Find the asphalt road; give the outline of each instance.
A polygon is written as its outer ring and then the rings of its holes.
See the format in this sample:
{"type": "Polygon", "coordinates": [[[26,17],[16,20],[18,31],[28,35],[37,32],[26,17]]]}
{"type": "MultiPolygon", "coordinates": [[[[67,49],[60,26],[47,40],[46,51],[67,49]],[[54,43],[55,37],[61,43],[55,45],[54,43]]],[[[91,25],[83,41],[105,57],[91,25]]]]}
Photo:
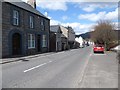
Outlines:
{"type": "MultiPolygon", "coordinates": [[[[103,67],[101,68],[104,69],[108,68],[106,64],[105,66],[104,63],[104,59],[112,59],[109,57],[113,57],[114,60],[110,63],[109,64],[109,60],[105,61],[107,65],[107,63],[107,61],[109,66],[114,64],[114,66],[110,68],[111,70],[110,74],[115,74],[115,76],[109,76],[109,78],[114,78],[114,82],[116,82],[115,84],[110,86],[110,87],[114,86],[113,87],[117,88],[117,71],[117,65],[115,57],[116,57],[115,53],[113,54],[106,53],[103,55],[97,55],[93,54],[92,50],[92,46],[87,47],[78,49],[74,49],[69,51],[65,51],[57,53],[52,54],[50,55],[42,56],[34,58],[28,59],[26,61],[22,61],[4,64],[2,66],[2,87],[5,88],[72,88],[85,87],[87,83],[87,88],[92,86],[95,82],[91,84],[89,84],[89,82],[85,81],[87,77],[87,80],[90,80],[86,74],[89,73],[89,67],[93,70],[91,62],[92,59],[94,59],[94,61],[100,59],[98,60],[102,59],[103,62],[99,65],[97,61],[95,64],[99,67],[103,67]],[[113,73],[112,71],[113,69],[113,73]]],[[[98,85],[99,84],[95,84],[95,86],[97,87],[98,85]]],[[[99,85],[99,87],[103,87],[101,86],[99,85]]],[[[95,78],[94,81],[96,80],[95,78]]],[[[92,63],[94,63],[93,61],[92,63]]],[[[108,79],[108,81],[110,83],[109,81],[108,79]]],[[[105,82],[107,83],[107,81],[105,82]]],[[[109,69],[108,70],[109,72],[109,69]]]]}

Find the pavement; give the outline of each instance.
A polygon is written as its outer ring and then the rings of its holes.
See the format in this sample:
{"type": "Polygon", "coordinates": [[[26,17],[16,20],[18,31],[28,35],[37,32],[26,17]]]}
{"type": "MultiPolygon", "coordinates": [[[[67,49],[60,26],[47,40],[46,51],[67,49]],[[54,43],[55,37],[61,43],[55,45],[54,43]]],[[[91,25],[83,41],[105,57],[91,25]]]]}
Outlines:
{"type": "Polygon", "coordinates": [[[105,54],[94,54],[92,51],[92,46],[87,47],[78,49],[74,49],[69,51],[65,51],[56,53],[49,54],[47,55],[39,56],[32,58],[26,58],[26,59],[11,63],[2,64],[2,87],[5,88],[82,88],[80,87],[85,88],[105,88],[103,87],[110,88],[117,88],[118,86],[118,78],[117,74],[118,70],[117,66],[116,53],[112,52],[105,52],[105,54]]]}
{"type": "Polygon", "coordinates": [[[82,88],[118,88],[118,60],[117,62],[115,55],[116,57],[116,53],[112,52],[105,52],[105,54],[92,54],[86,69],[85,72],[84,76],[82,80],[79,84],[79,87],[82,88]]]}
{"type": "Polygon", "coordinates": [[[120,50],[120,45],[119,45],[115,47],[114,50],[120,50]]]}
{"type": "Polygon", "coordinates": [[[117,46],[111,49],[113,51],[118,52],[119,51],[120,53],[120,45],[117,46]]]}
{"type": "Polygon", "coordinates": [[[18,61],[25,61],[27,59],[39,57],[41,57],[53,54],[58,53],[56,52],[48,52],[46,53],[38,54],[34,55],[26,56],[11,58],[5,58],[0,60],[0,64],[4,64],[18,61]]]}

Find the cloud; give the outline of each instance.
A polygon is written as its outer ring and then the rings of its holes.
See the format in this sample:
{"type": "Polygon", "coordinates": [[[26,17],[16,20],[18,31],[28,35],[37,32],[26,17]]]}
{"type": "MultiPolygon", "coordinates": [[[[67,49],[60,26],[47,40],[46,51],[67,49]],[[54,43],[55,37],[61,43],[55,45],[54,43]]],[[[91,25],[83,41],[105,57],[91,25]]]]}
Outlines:
{"type": "Polygon", "coordinates": [[[93,25],[94,26],[93,22],[92,24],[83,24],[76,22],[72,22],[74,23],[64,23],[61,25],[66,26],[71,26],[74,30],[76,33],[84,33],[92,30],[93,25]]]}
{"type": "Polygon", "coordinates": [[[61,24],[61,22],[56,20],[51,19],[50,21],[50,25],[57,25],[61,24]]]}
{"type": "Polygon", "coordinates": [[[118,8],[115,9],[117,10],[110,12],[108,12],[105,16],[106,20],[107,19],[113,20],[118,19],[118,8]]]}
{"type": "Polygon", "coordinates": [[[39,0],[37,3],[37,6],[43,9],[56,10],[61,10],[66,11],[67,9],[67,7],[66,2],[62,2],[54,1],[56,2],[43,1],[39,0]]]}
{"type": "Polygon", "coordinates": [[[97,13],[85,14],[81,14],[77,17],[80,19],[83,19],[93,21],[97,21],[101,19],[115,20],[118,19],[118,9],[117,7],[114,11],[108,12],[108,13],[104,11],[102,12],[100,12],[96,14],[97,13]]]}
{"type": "Polygon", "coordinates": [[[74,30],[76,34],[80,33],[79,34],[87,32],[92,30],[94,25],[96,25],[94,23],[90,24],[82,24],[77,22],[69,23],[64,23],[56,20],[52,20],[52,18],[50,21],[50,25],[61,25],[67,27],[67,26],[71,26],[74,30]]]}
{"type": "Polygon", "coordinates": [[[86,2],[78,2],[80,3],[75,3],[76,5],[76,7],[78,7],[84,11],[88,12],[92,12],[98,9],[98,8],[101,9],[109,8],[113,8],[118,6],[118,3],[113,2],[115,3],[111,2],[88,2],[90,3],[86,2]]]}
{"type": "MultiPolygon", "coordinates": [[[[87,12],[91,12],[95,10],[96,9],[102,7],[98,4],[88,4],[86,5],[82,8],[82,9],[87,12]]],[[[85,3],[84,2],[84,4],[85,4],[85,3]]]]}
{"type": "MultiPolygon", "coordinates": [[[[105,1],[101,0],[96,0],[98,1],[94,0],[49,0],[49,1],[49,2],[53,2],[57,1],[58,2],[119,2],[119,0],[103,0],[105,1]]],[[[41,1],[46,1],[47,3],[48,0],[40,0],[41,1]]],[[[24,0],[22,1],[26,1],[28,0],[24,0]]],[[[15,0],[11,0],[13,1],[15,0]]],[[[40,1],[38,0],[36,0],[38,1],[40,1]]]]}
{"type": "Polygon", "coordinates": [[[70,18],[67,16],[63,16],[62,19],[64,21],[70,18]]]}
{"type": "MultiPolygon", "coordinates": [[[[36,2],[37,7],[39,7],[43,9],[56,10],[61,10],[66,11],[67,9],[66,0],[64,1],[60,1],[50,0],[52,1],[48,0],[50,1],[42,0],[36,0],[37,4],[36,2]]],[[[23,0],[21,1],[27,2],[29,0],[23,0]]]]}
{"type": "MultiPolygon", "coordinates": [[[[69,2],[77,4],[77,5],[85,11],[90,12],[91,12],[98,8],[107,7],[111,7],[115,4],[112,3],[111,5],[109,0],[109,4],[108,2],[106,3],[102,1],[102,3],[98,3],[101,1],[97,1],[97,3],[91,0],[90,2],[89,0],[90,3],[87,2],[87,0],[48,0],[50,1],[46,0],[36,0],[37,4],[37,6],[43,9],[56,10],[61,10],[66,11],[67,9],[67,3],[69,2]]],[[[29,0],[21,0],[26,2],[29,0]]]]}
{"type": "Polygon", "coordinates": [[[92,21],[96,21],[103,18],[105,14],[105,12],[100,12],[97,14],[94,13],[90,14],[80,14],[78,18],[80,19],[84,19],[92,21]]]}

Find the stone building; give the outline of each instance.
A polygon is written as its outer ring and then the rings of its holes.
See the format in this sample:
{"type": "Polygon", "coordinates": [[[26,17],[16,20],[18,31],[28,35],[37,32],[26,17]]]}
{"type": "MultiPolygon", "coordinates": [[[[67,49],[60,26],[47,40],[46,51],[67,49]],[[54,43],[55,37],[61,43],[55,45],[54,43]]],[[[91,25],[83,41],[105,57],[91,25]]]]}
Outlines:
{"type": "Polygon", "coordinates": [[[71,49],[74,48],[75,38],[75,33],[72,27],[69,26],[65,28],[69,29],[68,30],[68,43],[71,49]]]}
{"type": "Polygon", "coordinates": [[[62,46],[61,37],[62,32],[59,25],[53,25],[51,26],[50,27],[50,51],[61,51],[62,50],[62,46]]]}
{"type": "Polygon", "coordinates": [[[2,2],[2,57],[6,57],[19,56],[29,55],[34,54],[41,53],[49,51],[49,40],[50,24],[50,20],[45,16],[43,14],[36,10],[36,8],[26,3],[21,1],[22,2],[9,2],[5,0],[6,1],[2,2]]]}

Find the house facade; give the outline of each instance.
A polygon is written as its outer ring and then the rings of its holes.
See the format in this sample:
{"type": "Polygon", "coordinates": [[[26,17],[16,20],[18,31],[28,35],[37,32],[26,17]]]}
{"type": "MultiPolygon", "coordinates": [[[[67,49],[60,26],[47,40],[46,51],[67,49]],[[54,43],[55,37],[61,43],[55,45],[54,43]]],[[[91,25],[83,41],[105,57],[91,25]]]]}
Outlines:
{"type": "Polygon", "coordinates": [[[82,48],[84,47],[84,39],[80,36],[78,37],[76,37],[75,40],[76,41],[79,43],[79,47],[82,48]]]}
{"type": "MultiPolygon", "coordinates": [[[[0,60],[2,57],[2,13],[0,13],[0,60]]],[[[2,12],[2,2],[0,0],[0,12],[2,12]]]]}
{"type": "Polygon", "coordinates": [[[73,29],[71,29],[73,28],[69,26],[65,28],[69,29],[68,30],[68,43],[71,49],[74,48],[75,38],[75,33],[73,29]]]}
{"type": "Polygon", "coordinates": [[[66,50],[69,49],[68,42],[68,29],[63,26],[60,25],[60,28],[62,32],[61,38],[62,46],[62,50],[66,50]]]}
{"type": "Polygon", "coordinates": [[[62,46],[61,37],[62,32],[59,25],[53,25],[51,26],[50,27],[50,51],[61,51],[62,50],[62,46]]]}
{"type": "Polygon", "coordinates": [[[33,54],[46,52],[49,51],[49,40],[50,24],[50,20],[34,8],[28,4],[24,2],[2,2],[2,57],[7,57],[23,55],[29,55],[33,54]]]}

